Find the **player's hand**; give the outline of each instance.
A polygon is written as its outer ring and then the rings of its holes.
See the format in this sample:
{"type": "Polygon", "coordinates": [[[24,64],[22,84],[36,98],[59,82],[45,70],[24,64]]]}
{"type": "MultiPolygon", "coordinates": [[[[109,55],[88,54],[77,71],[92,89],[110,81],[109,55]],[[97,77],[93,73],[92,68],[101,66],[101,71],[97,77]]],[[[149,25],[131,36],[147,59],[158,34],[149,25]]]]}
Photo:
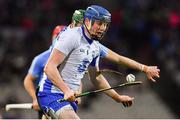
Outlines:
{"type": "Polygon", "coordinates": [[[135,98],[124,95],[119,95],[115,98],[116,102],[118,102],[122,103],[124,107],[130,107],[132,104],[134,99],[135,98]]]}
{"type": "Polygon", "coordinates": [[[82,104],[81,103],[81,98],[79,97],[80,98],[76,98],[76,100],[75,100],[78,105],[82,104]]]}
{"type": "Polygon", "coordinates": [[[159,78],[160,76],[160,68],[159,70],[157,66],[147,66],[147,68],[145,72],[149,80],[154,81],[152,82],[156,82],[157,81],[153,78],[155,77],[159,78]]]}
{"type": "Polygon", "coordinates": [[[64,99],[70,102],[74,102],[76,98],[75,95],[74,91],[70,90],[69,90],[65,92],[64,95],[64,99]]]}
{"type": "MultiPolygon", "coordinates": [[[[81,103],[81,97],[77,98],[75,99],[77,100],[75,100],[79,106],[81,103]]],[[[80,95],[79,91],[76,91],[75,94],[75,96],[80,95]]]]}
{"type": "Polygon", "coordinates": [[[124,95],[121,95],[120,97],[121,103],[122,103],[124,107],[130,107],[132,105],[133,101],[133,99],[135,98],[124,95]]]}
{"type": "Polygon", "coordinates": [[[37,111],[40,110],[37,100],[38,99],[34,99],[32,105],[33,105],[33,109],[37,111]]]}

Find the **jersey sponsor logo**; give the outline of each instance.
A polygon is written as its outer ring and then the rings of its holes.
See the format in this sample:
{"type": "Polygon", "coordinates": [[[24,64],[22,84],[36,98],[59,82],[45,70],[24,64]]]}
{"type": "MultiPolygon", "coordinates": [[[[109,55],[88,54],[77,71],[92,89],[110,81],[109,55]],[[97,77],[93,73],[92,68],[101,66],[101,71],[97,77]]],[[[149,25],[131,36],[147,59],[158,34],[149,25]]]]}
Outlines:
{"type": "Polygon", "coordinates": [[[81,73],[85,71],[90,63],[90,61],[86,58],[81,62],[83,63],[78,66],[78,72],[81,73]]]}
{"type": "Polygon", "coordinates": [[[84,49],[80,49],[80,53],[81,52],[85,53],[85,50],[84,49]]]}

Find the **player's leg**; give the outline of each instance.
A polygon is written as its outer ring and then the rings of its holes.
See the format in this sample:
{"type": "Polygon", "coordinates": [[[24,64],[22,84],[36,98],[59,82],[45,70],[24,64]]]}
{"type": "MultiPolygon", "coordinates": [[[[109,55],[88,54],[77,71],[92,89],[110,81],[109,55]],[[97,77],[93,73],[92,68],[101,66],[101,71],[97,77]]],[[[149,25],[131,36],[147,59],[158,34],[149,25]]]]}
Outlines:
{"type": "Polygon", "coordinates": [[[54,115],[58,117],[58,118],[65,119],[65,118],[68,119],[68,118],[71,119],[79,119],[79,118],[75,112],[77,109],[77,104],[74,102],[58,102],[57,100],[61,99],[65,96],[64,95],[59,93],[55,93],[53,94],[46,94],[48,95],[44,94],[38,95],[38,98],[39,104],[41,107],[41,109],[49,115],[48,113],[51,113],[51,116],[53,115],[54,117],[54,115]]]}
{"type": "Polygon", "coordinates": [[[44,115],[43,114],[41,119],[44,120],[46,120],[51,119],[51,118],[44,115]]]}
{"type": "Polygon", "coordinates": [[[71,105],[67,105],[63,107],[56,112],[56,115],[59,117],[57,118],[64,119],[80,119],[76,113],[71,105]]]}

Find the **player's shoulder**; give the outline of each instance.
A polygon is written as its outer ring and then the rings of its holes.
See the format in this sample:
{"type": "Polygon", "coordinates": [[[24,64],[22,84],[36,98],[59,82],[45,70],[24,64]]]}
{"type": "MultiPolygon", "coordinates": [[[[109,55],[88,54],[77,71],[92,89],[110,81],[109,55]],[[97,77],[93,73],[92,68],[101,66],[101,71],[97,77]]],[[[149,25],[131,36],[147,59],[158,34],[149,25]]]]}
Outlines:
{"type": "Polygon", "coordinates": [[[44,61],[50,56],[51,50],[49,50],[51,49],[47,50],[41,53],[36,56],[35,56],[33,61],[40,62],[44,61]]]}
{"type": "Polygon", "coordinates": [[[93,42],[96,46],[101,47],[107,47],[98,41],[95,41],[93,42]]]}
{"type": "Polygon", "coordinates": [[[94,46],[99,48],[101,45],[102,44],[98,41],[93,40],[95,41],[93,41],[94,46]]]}
{"type": "Polygon", "coordinates": [[[60,35],[61,38],[65,37],[69,39],[71,42],[76,42],[80,41],[80,40],[82,36],[82,32],[81,27],[76,27],[68,29],[60,35]],[[72,41],[72,40],[73,40],[74,41],[72,41]]]}
{"type": "Polygon", "coordinates": [[[66,29],[66,34],[70,34],[69,33],[72,35],[79,36],[81,35],[81,27],[73,27],[75,28],[71,28],[67,30],[66,29]]]}

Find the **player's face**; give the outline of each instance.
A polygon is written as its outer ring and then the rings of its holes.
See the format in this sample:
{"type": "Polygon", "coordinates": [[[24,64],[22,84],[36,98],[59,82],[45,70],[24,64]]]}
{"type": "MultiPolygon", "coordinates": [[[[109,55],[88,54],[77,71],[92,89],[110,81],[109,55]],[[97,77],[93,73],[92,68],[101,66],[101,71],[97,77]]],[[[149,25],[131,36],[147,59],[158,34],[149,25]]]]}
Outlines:
{"type": "Polygon", "coordinates": [[[78,27],[82,26],[83,22],[80,22],[76,24],[76,27],[78,27]]]}
{"type": "Polygon", "coordinates": [[[107,30],[109,25],[110,24],[106,22],[98,21],[96,20],[89,31],[91,35],[98,38],[102,38],[104,34],[107,30]]]}

